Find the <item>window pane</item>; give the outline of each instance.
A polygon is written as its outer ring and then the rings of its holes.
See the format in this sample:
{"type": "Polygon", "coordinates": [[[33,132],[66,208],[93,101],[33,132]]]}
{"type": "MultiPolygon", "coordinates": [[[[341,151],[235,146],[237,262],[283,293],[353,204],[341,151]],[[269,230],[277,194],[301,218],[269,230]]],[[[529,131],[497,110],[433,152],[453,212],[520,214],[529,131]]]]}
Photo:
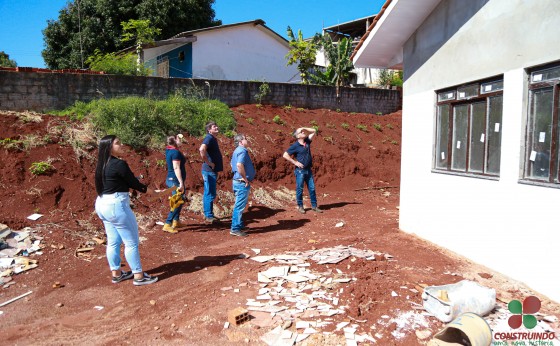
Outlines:
{"type": "Polygon", "coordinates": [[[481,88],[480,92],[481,94],[499,91],[504,89],[503,88],[503,80],[498,80],[500,81],[495,81],[481,84],[481,88]]]}
{"type": "Polygon", "coordinates": [[[489,98],[489,111],[487,131],[487,150],[488,150],[486,166],[486,173],[499,175],[500,171],[501,149],[501,133],[503,101],[502,95],[489,98]]]}
{"type": "Polygon", "coordinates": [[[442,101],[451,100],[455,99],[455,91],[453,90],[454,91],[450,91],[439,93],[438,96],[438,102],[442,101]]]}
{"type": "Polygon", "coordinates": [[[435,153],[436,157],[435,161],[436,165],[436,168],[443,169],[447,169],[448,159],[448,154],[449,126],[449,105],[441,105],[437,107],[437,124],[436,147],[436,151],[435,153]]]}
{"type": "Polygon", "coordinates": [[[529,147],[529,170],[528,175],[531,178],[547,181],[549,180],[549,173],[552,125],[552,103],[553,97],[552,88],[536,90],[531,93],[531,118],[530,131],[529,135],[531,139],[529,147]]]}
{"type": "Polygon", "coordinates": [[[466,158],[467,138],[468,116],[468,105],[460,105],[453,108],[453,125],[452,158],[451,168],[454,170],[466,171],[466,158]]]}
{"type": "Polygon", "coordinates": [[[463,87],[457,89],[457,99],[464,99],[475,96],[478,96],[478,84],[475,84],[463,87]]]}
{"type": "Polygon", "coordinates": [[[543,70],[537,71],[531,73],[531,82],[534,83],[538,83],[544,81],[560,78],[560,66],[556,66],[558,67],[555,67],[543,70]]]}
{"type": "Polygon", "coordinates": [[[471,120],[470,137],[469,160],[469,165],[468,172],[482,173],[484,165],[485,146],[486,138],[486,102],[479,102],[471,105],[471,120]]]}

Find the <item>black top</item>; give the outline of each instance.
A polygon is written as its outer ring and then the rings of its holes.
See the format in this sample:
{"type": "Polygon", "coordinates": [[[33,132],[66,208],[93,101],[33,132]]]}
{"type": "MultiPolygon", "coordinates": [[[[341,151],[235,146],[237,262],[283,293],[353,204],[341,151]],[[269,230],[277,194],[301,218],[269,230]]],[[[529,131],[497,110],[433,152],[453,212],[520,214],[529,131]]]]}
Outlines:
{"type": "Polygon", "coordinates": [[[202,171],[219,172],[223,171],[223,165],[222,156],[217,139],[215,137],[208,133],[204,139],[202,143],[207,145],[207,156],[210,162],[214,162],[215,166],[213,170],[206,162],[203,162],[202,167],[202,171]]]}
{"type": "Polygon", "coordinates": [[[111,194],[117,192],[128,192],[130,187],[143,193],[147,192],[147,186],[139,182],[130,169],[127,163],[120,159],[111,156],[111,157],[105,167],[103,183],[103,189],[102,194],[111,194]]]}
{"type": "Polygon", "coordinates": [[[310,148],[311,140],[307,137],[305,137],[303,146],[298,140],[288,148],[287,153],[291,156],[295,155],[298,162],[302,163],[305,169],[312,167],[312,158],[310,148]]]}

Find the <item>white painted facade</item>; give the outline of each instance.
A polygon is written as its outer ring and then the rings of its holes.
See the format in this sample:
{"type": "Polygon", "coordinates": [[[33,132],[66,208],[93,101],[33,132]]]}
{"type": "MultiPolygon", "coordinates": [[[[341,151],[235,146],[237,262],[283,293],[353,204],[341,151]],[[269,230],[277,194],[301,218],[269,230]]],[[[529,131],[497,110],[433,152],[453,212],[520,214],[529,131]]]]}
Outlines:
{"type": "MultiPolygon", "coordinates": [[[[261,81],[274,82],[300,82],[300,77],[295,65],[287,66],[286,55],[290,50],[288,42],[268,28],[254,22],[248,22],[192,31],[192,35],[196,37],[196,41],[192,43],[192,72],[193,78],[199,78],[217,80],[261,81]]],[[[181,46],[179,43],[144,50],[144,61],[155,61],[156,57],[181,46]]]]}
{"type": "MultiPolygon", "coordinates": [[[[560,199],[560,186],[539,186],[522,181],[525,156],[525,130],[528,114],[528,68],[560,60],[558,29],[560,25],[560,1],[496,0],[393,0],[384,16],[387,23],[397,15],[399,7],[426,5],[433,8],[427,16],[419,19],[419,25],[409,30],[402,44],[393,46],[380,57],[367,56],[367,40],[356,56],[358,63],[375,66],[397,66],[400,62],[394,58],[401,55],[404,68],[400,220],[400,228],[442,246],[522,282],[553,300],[560,302],[559,274],[560,262],[560,224],[557,211],[560,199]],[[436,114],[436,91],[482,79],[501,75],[504,81],[500,174],[499,179],[486,179],[469,176],[440,173],[433,170],[436,114]]],[[[367,37],[372,42],[385,39],[381,37],[367,37]]],[[[385,31],[380,20],[381,26],[376,30],[385,31]]]]}

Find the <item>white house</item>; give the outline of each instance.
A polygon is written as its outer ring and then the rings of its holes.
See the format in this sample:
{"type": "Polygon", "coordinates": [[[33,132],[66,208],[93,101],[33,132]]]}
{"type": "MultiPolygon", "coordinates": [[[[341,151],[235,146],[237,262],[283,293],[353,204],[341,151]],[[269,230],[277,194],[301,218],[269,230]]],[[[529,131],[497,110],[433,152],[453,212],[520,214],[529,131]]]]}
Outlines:
{"type": "Polygon", "coordinates": [[[245,81],[254,80],[272,82],[295,82],[300,80],[299,74],[295,65],[286,66],[287,62],[286,55],[290,49],[288,41],[266,26],[264,21],[260,20],[250,21],[183,32],[167,40],[158,41],[150,47],[144,48],[143,57],[145,63],[154,71],[154,75],[165,77],[200,78],[219,80],[234,80],[245,81]]]}
{"type": "Polygon", "coordinates": [[[535,290],[560,303],[560,237],[558,211],[560,203],[560,46],[559,42],[560,14],[560,1],[544,0],[387,0],[369,33],[364,37],[354,53],[354,64],[359,67],[404,68],[400,229],[413,233],[527,284],[535,290]]]}

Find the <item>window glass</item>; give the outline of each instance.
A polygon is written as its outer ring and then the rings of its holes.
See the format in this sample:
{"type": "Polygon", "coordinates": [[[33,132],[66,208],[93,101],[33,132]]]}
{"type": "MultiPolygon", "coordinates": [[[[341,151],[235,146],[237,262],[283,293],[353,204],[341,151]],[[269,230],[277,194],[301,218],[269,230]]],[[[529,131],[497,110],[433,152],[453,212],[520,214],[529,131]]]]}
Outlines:
{"type": "Polygon", "coordinates": [[[441,105],[437,107],[437,118],[436,120],[438,125],[437,127],[436,160],[436,168],[441,168],[446,169],[448,164],[448,156],[449,124],[449,111],[450,107],[447,103],[446,105],[441,105]]]}
{"type": "Polygon", "coordinates": [[[487,138],[488,158],[486,162],[486,172],[492,174],[499,174],[500,170],[501,150],[501,133],[503,101],[503,95],[491,97],[490,96],[489,101],[487,132],[487,138]]]}
{"type": "Polygon", "coordinates": [[[529,163],[529,170],[528,177],[539,180],[549,180],[549,174],[552,128],[552,108],[553,92],[552,88],[534,90],[531,93],[531,113],[532,117],[530,127],[529,163]]]}
{"type": "Polygon", "coordinates": [[[470,85],[463,87],[461,87],[457,89],[457,99],[466,99],[471,97],[478,96],[478,84],[472,84],[474,85],[470,85]]]}
{"type": "Polygon", "coordinates": [[[538,71],[531,73],[531,82],[534,83],[538,83],[544,81],[560,78],[560,66],[556,66],[556,67],[546,69],[538,71]]]}
{"type": "Polygon", "coordinates": [[[487,83],[483,83],[481,84],[480,93],[482,94],[494,92],[498,91],[503,90],[503,80],[498,80],[500,81],[495,81],[487,83]]]}
{"type": "Polygon", "coordinates": [[[465,171],[466,169],[467,138],[468,118],[468,105],[460,105],[454,107],[453,114],[453,128],[452,155],[451,168],[454,170],[465,171]]]}
{"type": "Polygon", "coordinates": [[[454,91],[450,91],[439,93],[438,96],[438,101],[444,101],[451,100],[455,99],[455,91],[453,90],[454,91]]]}
{"type": "Polygon", "coordinates": [[[470,127],[470,137],[469,160],[469,172],[473,172],[482,173],[484,166],[485,147],[486,139],[486,102],[480,102],[471,104],[470,127]]]}

